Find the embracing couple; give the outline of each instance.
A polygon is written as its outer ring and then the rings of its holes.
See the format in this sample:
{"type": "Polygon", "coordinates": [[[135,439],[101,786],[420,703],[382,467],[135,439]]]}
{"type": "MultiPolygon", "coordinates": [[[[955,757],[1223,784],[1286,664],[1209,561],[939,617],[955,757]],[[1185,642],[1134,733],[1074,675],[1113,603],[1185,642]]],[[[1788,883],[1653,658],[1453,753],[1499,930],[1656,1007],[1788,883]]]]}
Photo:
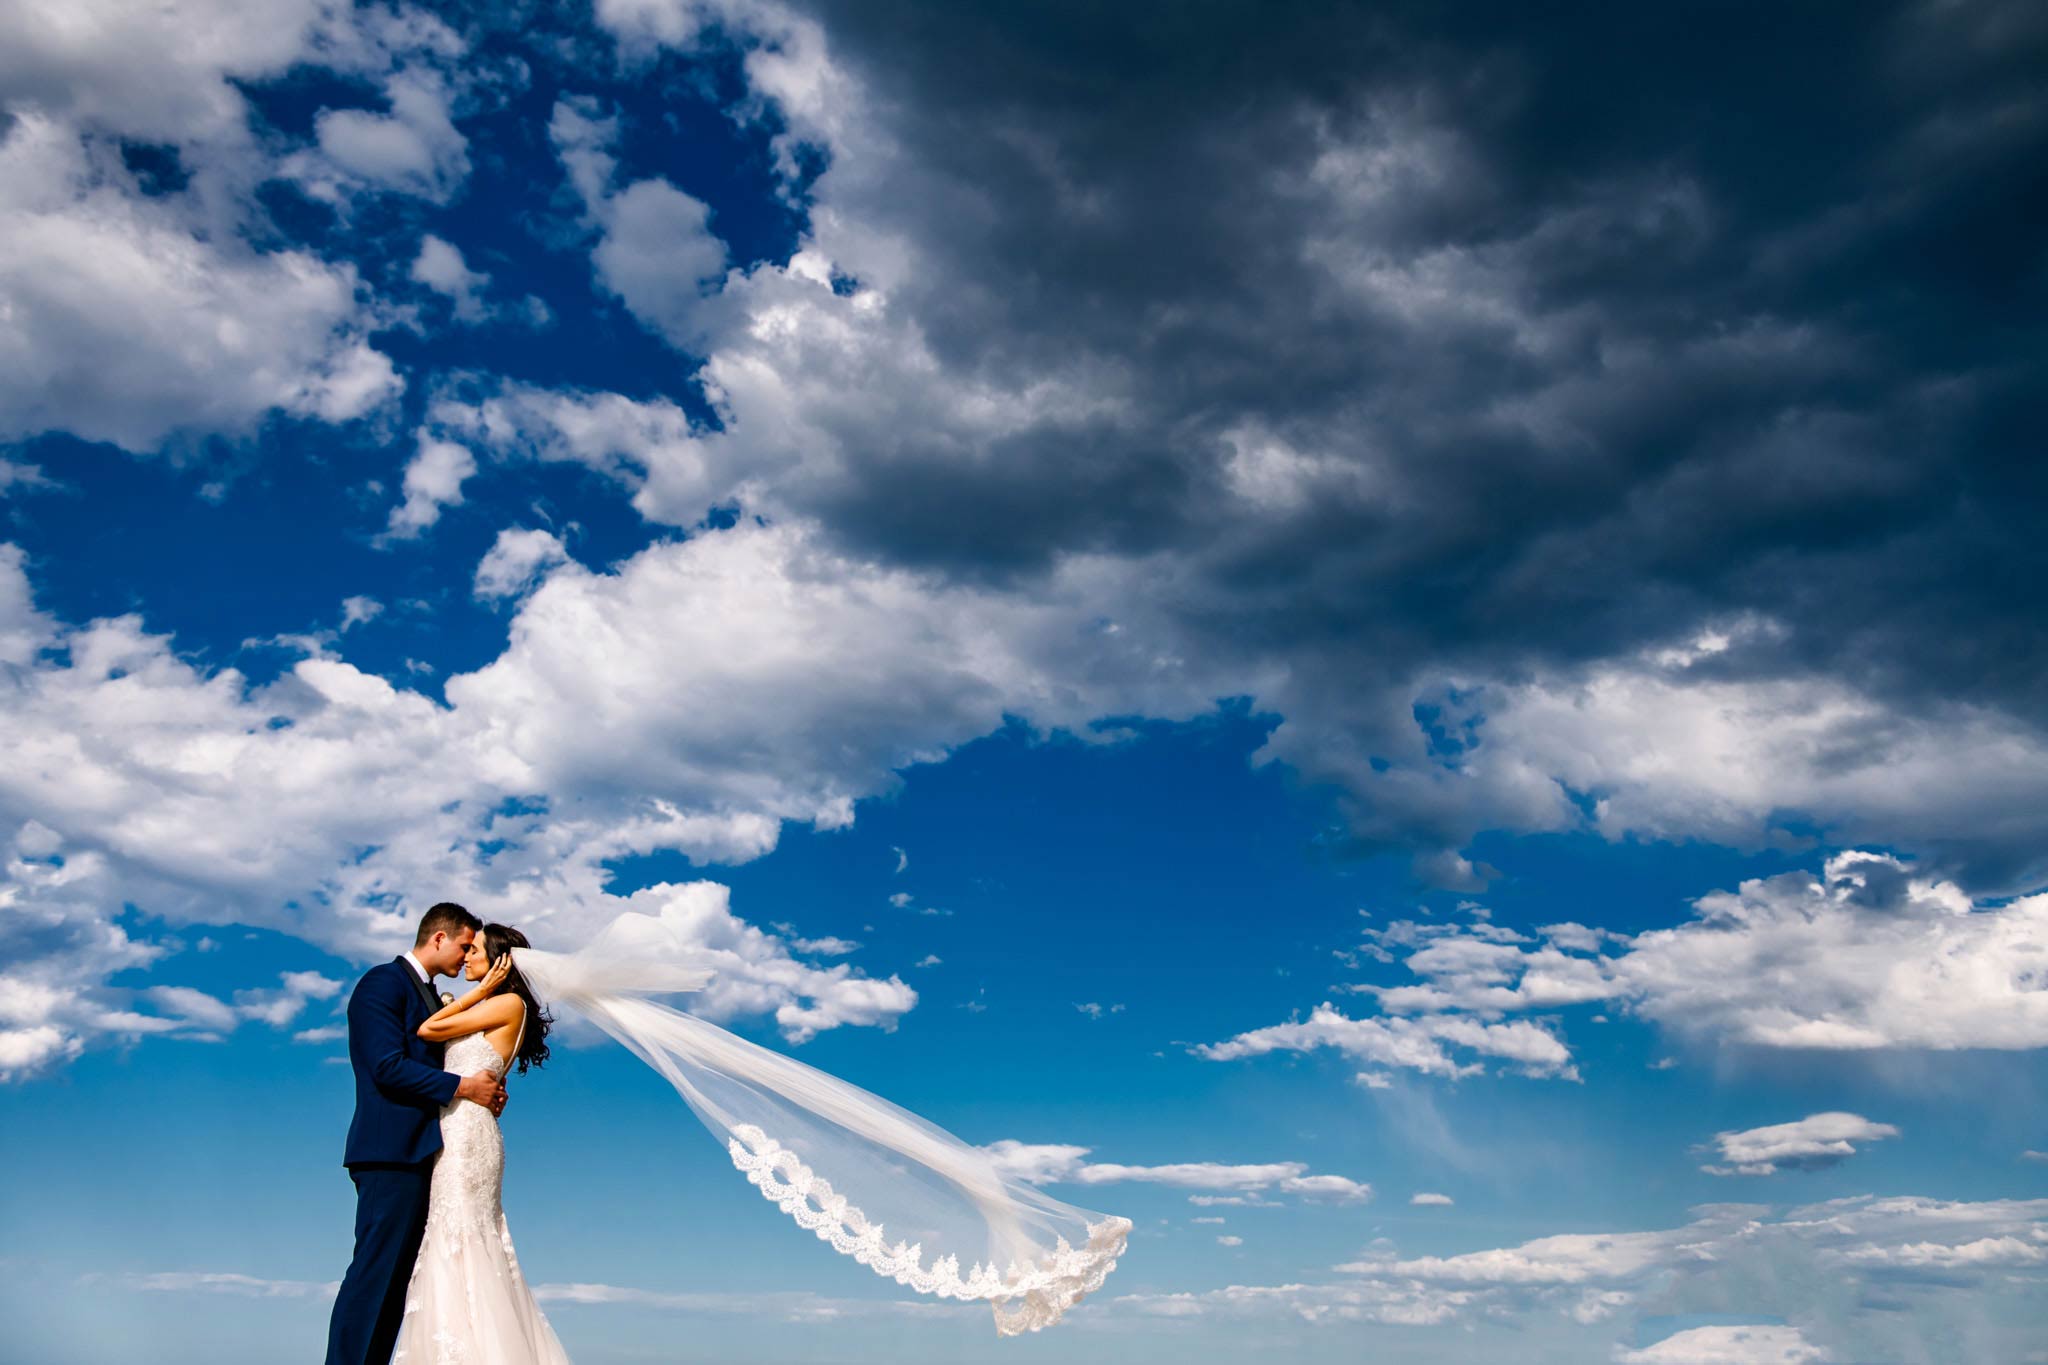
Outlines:
{"type": "Polygon", "coordinates": [[[545,997],[622,1043],[668,1081],[762,1196],[813,1237],[895,1283],[936,1298],[987,1303],[1001,1335],[1042,1330],[1103,1283],[1125,1248],[1131,1221],[1064,1205],[962,1139],[868,1092],[660,1000],[698,994],[737,959],[702,943],[690,914],[622,912],[573,954],[535,950],[516,928],[482,923],[462,906],[441,902],[422,917],[412,950],[365,973],[348,1001],[348,1033],[357,1104],[343,1159],[357,1188],[355,1252],[333,1308],[327,1365],[567,1365],[567,1357],[521,1275],[502,1210],[504,1076],[547,1060],[545,997]],[[431,981],[461,972],[477,989],[443,1005],[431,981]]]}
{"type": "Polygon", "coordinates": [[[521,1072],[546,1060],[549,1021],[511,957],[528,942],[516,928],[483,922],[460,905],[435,904],[420,921],[413,950],[367,971],[350,995],[346,1025],[357,1100],[343,1158],[357,1189],[354,1257],[340,1285],[330,1324],[327,1365],[456,1365],[566,1365],[566,1356],[520,1273],[502,1210],[503,1142],[497,1119],[506,1102],[505,1075],[515,1062],[521,1072]],[[434,976],[459,974],[478,986],[445,1006],[432,988],[434,976]]]}

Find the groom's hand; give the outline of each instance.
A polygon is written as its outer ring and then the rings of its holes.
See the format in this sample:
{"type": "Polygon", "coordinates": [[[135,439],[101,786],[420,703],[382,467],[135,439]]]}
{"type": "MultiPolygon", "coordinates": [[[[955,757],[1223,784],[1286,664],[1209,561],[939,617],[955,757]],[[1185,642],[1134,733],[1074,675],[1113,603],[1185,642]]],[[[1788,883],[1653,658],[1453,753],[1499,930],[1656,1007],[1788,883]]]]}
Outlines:
{"type": "Polygon", "coordinates": [[[456,1090],[457,1098],[469,1100],[492,1110],[494,1114],[502,1109],[504,1093],[502,1081],[490,1071],[478,1071],[462,1078],[456,1090]]]}

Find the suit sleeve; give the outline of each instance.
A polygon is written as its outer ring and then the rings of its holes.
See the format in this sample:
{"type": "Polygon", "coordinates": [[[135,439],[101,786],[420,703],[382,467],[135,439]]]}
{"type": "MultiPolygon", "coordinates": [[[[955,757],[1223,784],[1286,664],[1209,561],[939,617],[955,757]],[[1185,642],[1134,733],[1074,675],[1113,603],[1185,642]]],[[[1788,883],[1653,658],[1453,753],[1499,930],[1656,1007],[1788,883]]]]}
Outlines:
{"type": "Polygon", "coordinates": [[[352,994],[347,1012],[352,1046],[358,1048],[376,1087],[392,1100],[419,1105],[444,1106],[452,1100],[460,1078],[451,1072],[433,1068],[406,1055],[406,1010],[394,984],[366,978],[352,994]]]}

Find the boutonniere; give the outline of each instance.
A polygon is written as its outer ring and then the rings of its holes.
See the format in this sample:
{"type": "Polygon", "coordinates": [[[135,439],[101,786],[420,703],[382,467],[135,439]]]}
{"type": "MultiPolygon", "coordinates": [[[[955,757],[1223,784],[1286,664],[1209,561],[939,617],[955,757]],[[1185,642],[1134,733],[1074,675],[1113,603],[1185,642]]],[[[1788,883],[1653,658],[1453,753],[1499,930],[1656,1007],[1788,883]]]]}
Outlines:
{"type": "Polygon", "coordinates": [[[455,998],[453,994],[448,992],[443,992],[438,996],[443,1007],[454,1003],[455,998]]]}

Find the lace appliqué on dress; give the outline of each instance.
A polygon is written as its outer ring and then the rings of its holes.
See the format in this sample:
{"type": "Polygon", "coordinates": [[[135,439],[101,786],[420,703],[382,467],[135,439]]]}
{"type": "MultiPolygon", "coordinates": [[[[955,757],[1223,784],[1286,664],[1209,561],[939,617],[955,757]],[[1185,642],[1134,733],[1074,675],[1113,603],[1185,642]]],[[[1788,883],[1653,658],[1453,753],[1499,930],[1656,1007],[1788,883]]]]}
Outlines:
{"type": "Polygon", "coordinates": [[[990,1301],[1000,1335],[1015,1335],[1052,1325],[1086,1295],[1100,1288],[1124,1251],[1132,1222],[1115,1215],[1088,1225],[1088,1242],[1077,1249],[1062,1238],[1046,1257],[999,1273],[993,1264],[976,1263],[963,1277],[956,1256],[941,1257],[928,1269],[922,1265],[922,1244],[884,1243],[882,1225],[872,1223],[790,1150],[753,1125],[738,1125],[727,1145],[734,1163],[759,1190],[799,1224],[856,1261],[919,1292],[944,1298],[990,1301]]]}
{"type": "MultiPolygon", "coordinates": [[[[457,1099],[442,1111],[442,1147],[432,1174],[427,1224],[409,1287],[393,1365],[568,1365],[568,1359],[522,1275],[502,1207],[504,1143],[497,1119],[483,1106],[457,1099]]],[[[502,1076],[507,1065],[481,1032],[451,1042],[444,1055],[444,1067],[463,1073],[486,1069],[502,1076]]]]}

